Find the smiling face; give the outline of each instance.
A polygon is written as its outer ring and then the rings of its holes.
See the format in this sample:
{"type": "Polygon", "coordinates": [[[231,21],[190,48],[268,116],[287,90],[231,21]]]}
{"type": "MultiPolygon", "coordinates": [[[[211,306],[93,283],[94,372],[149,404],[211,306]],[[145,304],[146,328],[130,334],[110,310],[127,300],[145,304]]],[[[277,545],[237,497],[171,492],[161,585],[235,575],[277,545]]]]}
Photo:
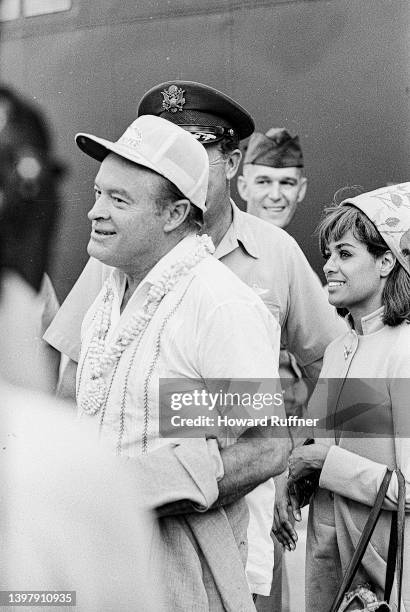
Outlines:
{"type": "Polygon", "coordinates": [[[382,296],[385,282],[390,270],[389,263],[386,259],[391,260],[391,255],[389,251],[377,257],[368,252],[367,245],[355,238],[352,231],[348,231],[338,240],[330,241],[324,253],[327,261],[323,268],[328,285],[329,302],[337,308],[345,308],[350,312],[354,320],[359,319],[373,312],[382,306],[382,296]]]}
{"type": "Polygon", "coordinates": [[[156,194],[160,193],[164,179],[156,173],[125,160],[114,154],[109,154],[102,162],[95,180],[95,204],[88,214],[92,227],[88,250],[89,255],[108,265],[119,268],[129,275],[141,269],[152,267],[162,255],[162,246],[165,237],[164,228],[166,211],[158,211],[156,204],[156,194]]]}
{"type": "Polygon", "coordinates": [[[243,176],[238,178],[238,189],[241,196],[247,203],[247,212],[263,219],[279,227],[285,228],[294,216],[297,206],[303,199],[306,193],[307,179],[303,177],[301,169],[296,167],[284,168],[277,168],[261,165],[245,164],[243,176]]]}

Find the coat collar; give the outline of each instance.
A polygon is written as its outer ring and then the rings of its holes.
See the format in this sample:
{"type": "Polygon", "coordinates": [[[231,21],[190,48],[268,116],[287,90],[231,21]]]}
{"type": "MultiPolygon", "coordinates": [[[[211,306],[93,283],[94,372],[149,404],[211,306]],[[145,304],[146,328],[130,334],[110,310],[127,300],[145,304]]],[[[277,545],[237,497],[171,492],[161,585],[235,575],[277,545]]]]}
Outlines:
{"type": "MultiPolygon", "coordinates": [[[[367,335],[378,331],[384,327],[383,317],[384,313],[384,305],[373,312],[361,318],[361,320],[363,335],[367,335]]],[[[351,329],[354,331],[352,316],[349,313],[346,318],[346,319],[351,329]]]]}

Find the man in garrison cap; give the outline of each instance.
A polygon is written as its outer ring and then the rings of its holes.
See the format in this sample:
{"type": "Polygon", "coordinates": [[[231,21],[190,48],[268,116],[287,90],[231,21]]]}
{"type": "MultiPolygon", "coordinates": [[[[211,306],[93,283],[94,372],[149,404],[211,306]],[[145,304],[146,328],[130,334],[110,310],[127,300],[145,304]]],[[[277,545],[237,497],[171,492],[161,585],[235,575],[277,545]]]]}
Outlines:
{"type": "MultiPolygon", "coordinates": [[[[303,173],[304,164],[303,155],[298,136],[292,137],[285,128],[270,128],[265,134],[256,132],[250,137],[243,160],[243,174],[238,177],[237,185],[239,194],[246,203],[247,212],[283,229],[287,227],[296,212],[298,204],[302,202],[305,196],[307,185],[307,180],[303,173]]],[[[309,394],[307,385],[303,379],[301,371],[294,356],[283,346],[280,353],[280,375],[285,393],[285,406],[287,414],[301,414],[306,406],[309,394]]],[[[274,609],[281,609],[282,562],[282,545],[275,541],[275,564],[270,601],[261,599],[257,602],[261,611],[270,606],[274,609]]]]}
{"type": "Polygon", "coordinates": [[[255,132],[250,138],[243,162],[243,175],[238,177],[238,189],[241,196],[247,203],[247,212],[259,217],[281,228],[286,228],[294,216],[298,204],[302,202],[305,196],[307,185],[307,180],[303,173],[304,164],[302,151],[298,136],[292,137],[285,128],[271,128],[264,134],[255,132]]]}
{"type": "MultiPolygon", "coordinates": [[[[285,229],[292,219],[296,211],[298,204],[302,202],[305,196],[307,185],[307,180],[303,173],[304,166],[303,155],[298,136],[292,137],[285,128],[271,128],[264,134],[256,132],[250,137],[244,158],[243,167],[243,175],[239,176],[237,184],[239,193],[247,204],[247,212],[260,218],[278,227],[285,229]]],[[[285,384],[287,392],[285,401],[287,413],[300,412],[306,404],[308,397],[308,391],[305,383],[302,379],[302,373],[294,356],[284,347],[281,351],[280,374],[285,384]]]]}
{"type": "MultiPolygon", "coordinates": [[[[138,116],[147,114],[156,115],[179,125],[194,135],[204,146],[209,158],[209,180],[203,231],[210,235],[216,248],[214,256],[226,265],[257,293],[280,323],[283,343],[296,357],[304,373],[314,381],[319,376],[324,351],[329,343],[344,329],[343,323],[338,331],[334,316],[319,281],[296,242],[284,231],[238,209],[230,197],[230,182],[234,179],[241,161],[239,141],[250,136],[254,129],[254,123],[248,112],[233,99],[209,86],[187,81],[169,81],[155,86],[144,95],[138,107],[138,116]]],[[[219,494],[218,503],[222,505],[250,491],[262,482],[266,484],[265,500],[255,503],[255,511],[263,513],[255,521],[262,530],[256,555],[261,555],[264,560],[248,578],[253,593],[269,594],[272,576],[273,552],[270,536],[273,515],[271,502],[273,493],[272,481],[275,450],[272,438],[261,439],[250,434],[241,444],[235,444],[226,452],[221,452],[225,476],[218,482],[219,494]]],[[[54,320],[45,337],[47,341],[71,359],[62,381],[62,389],[65,394],[73,393],[72,374],[79,356],[81,320],[100,289],[107,270],[100,263],[91,259],[54,320]]],[[[173,511],[179,511],[176,504],[173,511]]]]}

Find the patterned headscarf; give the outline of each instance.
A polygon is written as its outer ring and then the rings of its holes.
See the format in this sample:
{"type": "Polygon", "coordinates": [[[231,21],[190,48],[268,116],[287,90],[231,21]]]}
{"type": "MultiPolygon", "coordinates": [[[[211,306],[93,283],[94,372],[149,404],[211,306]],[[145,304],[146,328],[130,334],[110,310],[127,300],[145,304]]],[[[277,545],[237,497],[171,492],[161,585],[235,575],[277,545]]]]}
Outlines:
{"type": "Polygon", "coordinates": [[[410,276],[410,182],[385,187],[344,200],[340,205],[353,205],[359,209],[372,221],[392,252],[406,271],[410,276]]]}

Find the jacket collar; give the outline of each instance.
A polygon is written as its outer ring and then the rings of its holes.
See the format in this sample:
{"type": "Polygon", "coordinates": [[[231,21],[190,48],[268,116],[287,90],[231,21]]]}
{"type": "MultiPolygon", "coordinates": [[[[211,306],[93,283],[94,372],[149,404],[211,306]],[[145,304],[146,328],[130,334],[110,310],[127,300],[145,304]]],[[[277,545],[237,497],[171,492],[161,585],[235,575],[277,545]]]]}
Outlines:
{"type": "MultiPolygon", "coordinates": [[[[361,318],[361,320],[363,335],[367,335],[378,331],[384,327],[383,317],[384,311],[384,305],[373,312],[361,318]]],[[[350,327],[354,330],[353,326],[353,322],[350,314],[348,314],[346,319],[350,327]]]]}

